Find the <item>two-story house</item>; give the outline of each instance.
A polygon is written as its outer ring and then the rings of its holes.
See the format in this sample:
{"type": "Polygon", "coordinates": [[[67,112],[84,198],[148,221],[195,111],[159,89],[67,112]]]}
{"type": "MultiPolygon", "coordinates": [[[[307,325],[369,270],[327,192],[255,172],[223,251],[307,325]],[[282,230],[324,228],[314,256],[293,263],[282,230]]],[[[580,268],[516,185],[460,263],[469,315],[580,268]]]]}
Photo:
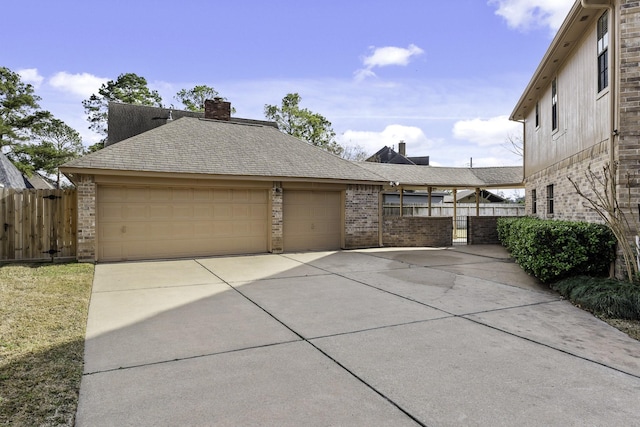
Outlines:
{"type": "MultiPolygon", "coordinates": [[[[608,195],[637,219],[640,197],[639,173],[640,155],[640,2],[627,0],[577,0],[556,35],[512,113],[511,119],[524,123],[524,178],[527,197],[526,214],[544,218],[575,220],[600,221],[598,215],[586,206],[586,200],[578,194],[570,179],[576,182],[591,198],[594,194],[587,179],[589,169],[603,178],[605,166],[617,165],[616,189],[608,195]]],[[[634,238],[635,230],[629,230],[629,241],[634,238]]]]}

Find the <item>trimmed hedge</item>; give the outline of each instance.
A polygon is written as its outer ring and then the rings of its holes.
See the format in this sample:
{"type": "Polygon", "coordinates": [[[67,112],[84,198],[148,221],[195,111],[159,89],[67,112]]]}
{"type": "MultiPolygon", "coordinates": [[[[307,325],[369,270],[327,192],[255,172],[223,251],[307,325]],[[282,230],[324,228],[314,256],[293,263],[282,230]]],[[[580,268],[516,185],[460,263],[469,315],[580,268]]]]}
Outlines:
{"type": "Polygon", "coordinates": [[[579,275],[598,276],[607,275],[610,263],[615,259],[616,238],[606,225],[583,222],[544,220],[528,217],[498,218],[497,230],[499,239],[520,266],[527,272],[533,275],[543,282],[548,283],[567,277],[579,275]]]}

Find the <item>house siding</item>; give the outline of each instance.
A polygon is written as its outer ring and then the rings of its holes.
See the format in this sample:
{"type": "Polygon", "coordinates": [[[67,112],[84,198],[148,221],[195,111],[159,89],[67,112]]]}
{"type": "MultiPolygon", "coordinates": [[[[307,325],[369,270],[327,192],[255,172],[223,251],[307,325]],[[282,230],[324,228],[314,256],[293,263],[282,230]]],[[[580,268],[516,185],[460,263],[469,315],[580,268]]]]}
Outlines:
{"type": "Polygon", "coordinates": [[[345,248],[349,249],[373,247],[379,247],[379,223],[380,213],[379,200],[381,191],[381,187],[368,185],[349,185],[345,193],[345,248]]]}
{"type": "Polygon", "coordinates": [[[599,93],[597,87],[597,53],[596,32],[597,12],[594,16],[590,31],[582,37],[578,44],[555,75],[549,76],[547,86],[542,88],[538,99],[539,111],[539,127],[535,126],[535,109],[529,112],[525,119],[525,178],[544,171],[548,168],[609,139],[610,132],[609,107],[609,88],[599,93]],[[552,130],[551,113],[551,81],[555,78],[557,82],[558,94],[558,130],[552,130]]]}

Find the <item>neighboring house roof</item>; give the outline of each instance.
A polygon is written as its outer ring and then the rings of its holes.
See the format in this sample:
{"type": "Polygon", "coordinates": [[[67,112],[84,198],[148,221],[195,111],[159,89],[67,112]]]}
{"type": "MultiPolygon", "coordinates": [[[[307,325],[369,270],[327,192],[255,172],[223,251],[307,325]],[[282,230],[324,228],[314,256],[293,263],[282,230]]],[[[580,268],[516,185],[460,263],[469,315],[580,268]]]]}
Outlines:
{"type": "Polygon", "coordinates": [[[429,156],[409,157],[397,152],[389,147],[385,146],[366,160],[368,162],[414,165],[429,165],[429,156]]]}
{"type": "MultiPolygon", "coordinates": [[[[502,203],[506,201],[504,198],[486,190],[482,190],[480,194],[480,198],[487,200],[491,203],[502,203]]],[[[456,197],[456,201],[459,202],[466,198],[473,198],[475,202],[475,190],[461,190],[457,192],[456,197]]],[[[444,203],[453,203],[453,195],[448,195],[444,197],[444,203]]]]}
{"type": "MultiPolygon", "coordinates": [[[[104,146],[108,146],[166,124],[170,116],[174,120],[184,117],[200,118],[204,118],[204,112],[196,112],[157,107],[114,102],[110,102],[108,113],[108,138],[104,146]]],[[[272,126],[277,128],[277,124],[273,122],[232,117],[231,122],[250,124],[258,124],[272,126]]]]}
{"type": "Polygon", "coordinates": [[[36,172],[31,177],[26,178],[31,186],[31,188],[38,189],[55,189],[55,185],[50,182],[50,180],[36,172]]]}
{"type": "Polygon", "coordinates": [[[606,7],[609,1],[593,1],[589,3],[598,3],[599,9],[584,9],[578,0],[574,4],[554,38],[525,90],[513,111],[510,117],[511,120],[520,121],[524,119],[528,113],[534,109],[537,102],[559,68],[565,64],[564,59],[568,57],[576,46],[581,42],[582,37],[592,26],[594,21],[606,7]]]}
{"type": "Polygon", "coordinates": [[[2,153],[0,153],[0,186],[6,188],[18,189],[22,189],[29,188],[29,186],[22,174],[8,158],[2,153]]]}
{"type": "Polygon", "coordinates": [[[403,165],[366,162],[358,162],[359,166],[383,177],[386,182],[398,183],[398,185],[415,186],[429,186],[447,188],[457,187],[459,188],[474,187],[489,188],[487,187],[502,188],[513,187],[518,188],[523,187],[523,168],[519,166],[505,167],[475,168],[465,168],[403,165]]]}
{"type": "Polygon", "coordinates": [[[273,179],[277,177],[328,180],[340,180],[381,183],[381,177],[350,162],[284,133],[269,125],[240,123],[235,121],[224,121],[184,117],[69,162],[61,168],[65,173],[84,172],[88,169],[96,173],[110,171],[127,171],[196,174],[227,176],[269,177],[273,179]]]}

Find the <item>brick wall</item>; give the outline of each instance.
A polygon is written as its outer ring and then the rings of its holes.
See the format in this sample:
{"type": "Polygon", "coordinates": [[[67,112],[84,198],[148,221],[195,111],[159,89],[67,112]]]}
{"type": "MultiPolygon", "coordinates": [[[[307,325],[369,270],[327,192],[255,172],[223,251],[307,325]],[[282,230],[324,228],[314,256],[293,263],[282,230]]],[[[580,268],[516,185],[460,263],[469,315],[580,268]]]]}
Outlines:
{"type": "Polygon", "coordinates": [[[82,175],[77,183],[77,202],[78,206],[77,233],[77,259],[81,262],[95,262],[96,258],[96,185],[92,175],[82,175]]]}
{"type": "Polygon", "coordinates": [[[271,189],[271,253],[283,253],[283,189],[278,185],[271,189]]]}
{"type": "Polygon", "coordinates": [[[586,200],[578,194],[568,178],[571,177],[578,185],[580,189],[590,197],[594,195],[587,178],[589,167],[597,175],[602,176],[603,166],[609,162],[608,140],[596,145],[531,176],[527,177],[525,181],[526,207],[525,211],[526,215],[547,219],[555,219],[577,221],[584,221],[601,223],[602,221],[598,214],[589,208],[586,200]],[[547,189],[549,185],[553,185],[553,214],[548,213],[547,189]],[[533,190],[536,190],[537,205],[536,214],[533,213],[533,190]]]}
{"type": "Polygon", "coordinates": [[[384,247],[435,247],[452,246],[453,238],[453,221],[451,217],[410,217],[390,216],[383,219],[382,239],[384,247]]]}
{"type": "Polygon", "coordinates": [[[468,245],[493,244],[499,244],[497,229],[497,221],[500,216],[467,216],[468,224],[468,245]]]}
{"type": "Polygon", "coordinates": [[[348,185],[345,195],[345,249],[375,247],[379,247],[379,200],[381,188],[379,186],[363,185],[348,185]]]}
{"type": "MultiPolygon", "coordinates": [[[[619,116],[616,160],[618,161],[617,192],[618,202],[621,209],[630,216],[630,220],[635,223],[639,215],[638,208],[640,201],[640,69],[640,1],[621,0],[619,9],[620,17],[619,76],[619,116]]],[[[627,232],[629,244],[634,244],[635,235],[640,232],[633,223],[627,232]]],[[[616,275],[624,278],[624,264],[622,256],[618,256],[616,267],[616,275]]]]}

